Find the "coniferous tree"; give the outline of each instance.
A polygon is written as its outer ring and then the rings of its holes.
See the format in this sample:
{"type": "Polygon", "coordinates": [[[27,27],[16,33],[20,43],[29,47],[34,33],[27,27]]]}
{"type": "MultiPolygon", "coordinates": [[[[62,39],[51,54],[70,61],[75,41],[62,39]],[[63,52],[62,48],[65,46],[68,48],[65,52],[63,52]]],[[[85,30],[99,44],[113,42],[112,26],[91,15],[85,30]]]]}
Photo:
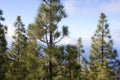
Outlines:
{"type": "Polygon", "coordinates": [[[8,56],[11,60],[9,64],[9,69],[6,74],[7,79],[12,80],[23,80],[25,76],[25,69],[24,64],[25,66],[25,61],[24,60],[26,55],[25,50],[27,45],[27,41],[26,32],[24,26],[24,25],[21,20],[21,18],[22,17],[18,16],[14,25],[15,25],[16,31],[15,29],[15,33],[13,37],[14,39],[14,41],[12,45],[11,49],[8,53],[8,56]]]}
{"type": "Polygon", "coordinates": [[[119,59],[116,59],[115,63],[114,61],[114,70],[120,71],[120,60],[119,59]]]}
{"type": "Polygon", "coordinates": [[[6,52],[6,48],[7,44],[5,36],[6,30],[6,28],[1,22],[4,21],[4,18],[2,17],[3,13],[1,9],[0,11],[0,55],[4,54],[6,52]]]}
{"type": "Polygon", "coordinates": [[[0,79],[3,80],[4,80],[5,76],[6,68],[5,64],[7,61],[6,62],[7,59],[5,55],[7,48],[6,49],[7,43],[5,36],[7,28],[2,24],[2,21],[4,21],[4,18],[2,17],[3,13],[1,9],[0,11],[0,79]]]}
{"type": "Polygon", "coordinates": [[[78,54],[78,60],[80,67],[79,72],[76,74],[80,75],[78,77],[80,78],[78,79],[85,80],[87,79],[87,75],[89,70],[88,69],[88,62],[86,58],[84,52],[85,54],[84,48],[83,50],[82,39],[80,37],[77,42],[77,46],[76,44],[77,48],[78,54]],[[78,73],[79,73],[80,74],[78,74],[78,73]]]}
{"type": "Polygon", "coordinates": [[[117,79],[119,80],[120,78],[119,76],[120,72],[120,60],[119,59],[115,59],[117,60],[114,62],[113,69],[114,67],[113,71],[115,76],[112,78],[117,79]]]}
{"type": "Polygon", "coordinates": [[[41,52],[40,51],[41,47],[40,49],[39,44],[37,41],[36,35],[35,35],[30,31],[34,28],[30,27],[29,27],[27,31],[27,46],[25,51],[26,55],[25,60],[24,59],[25,63],[24,68],[26,69],[26,73],[25,80],[44,80],[44,73],[43,68],[45,60],[43,57],[39,57],[41,52]]]}
{"type": "Polygon", "coordinates": [[[82,72],[82,62],[81,64],[83,57],[82,56],[84,52],[81,40],[81,37],[78,41],[77,45],[71,45],[61,46],[59,53],[58,52],[56,58],[58,59],[56,59],[58,64],[59,63],[62,65],[58,67],[60,67],[59,72],[60,72],[59,75],[59,79],[66,80],[77,80],[81,79],[82,75],[83,77],[82,72]]]}
{"type": "Polygon", "coordinates": [[[113,48],[113,43],[110,33],[109,26],[106,19],[106,15],[103,13],[101,13],[100,18],[97,29],[93,37],[92,38],[92,42],[90,52],[90,61],[91,59],[90,64],[91,74],[92,78],[91,76],[92,79],[91,80],[95,79],[100,80],[110,80],[112,79],[110,73],[112,72],[110,72],[112,69],[112,65],[114,64],[111,64],[113,60],[115,60],[117,55],[117,51],[113,48]]]}
{"type": "Polygon", "coordinates": [[[51,80],[52,80],[54,76],[57,73],[54,73],[53,69],[55,64],[54,61],[54,55],[57,54],[53,51],[55,51],[55,44],[61,41],[64,37],[68,35],[68,27],[64,26],[62,28],[62,32],[59,32],[58,29],[58,24],[62,19],[66,17],[66,15],[63,9],[64,8],[62,4],[61,6],[60,0],[43,0],[43,1],[39,9],[37,18],[36,19],[35,23],[30,25],[32,28],[33,26],[33,30],[30,32],[34,33],[34,34],[37,38],[38,39],[42,42],[46,44],[47,46],[44,50],[45,54],[44,52],[45,55],[43,56],[45,57],[47,61],[44,63],[47,64],[47,69],[45,69],[46,71],[44,72],[48,72],[45,74],[47,74],[46,79],[51,80]]]}
{"type": "Polygon", "coordinates": [[[42,59],[38,59],[38,56],[36,55],[39,51],[39,49],[37,49],[37,45],[36,41],[32,42],[34,41],[30,42],[29,41],[25,52],[26,54],[26,56],[24,60],[25,62],[24,66],[25,70],[26,71],[22,73],[27,73],[25,75],[25,79],[23,80],[42,80],[40,79],[44,80],[44,74],[42,69],[44,61],[44,59],[40,58],[42,59]]]}
{"type": "Polygon", "coordinates": [[[65,75],[68,77],[65,79],[70,80],[78,80],[80,75],[81,69],[81,65],[80,65],[78,60],[79,54],[77,49],[79,49],[75,46],[71,46],[69,45],[67,46],[65,52],[66,50],[66,62],[65,66],[66,70],[65,69],[66,73],[65,75]]]}

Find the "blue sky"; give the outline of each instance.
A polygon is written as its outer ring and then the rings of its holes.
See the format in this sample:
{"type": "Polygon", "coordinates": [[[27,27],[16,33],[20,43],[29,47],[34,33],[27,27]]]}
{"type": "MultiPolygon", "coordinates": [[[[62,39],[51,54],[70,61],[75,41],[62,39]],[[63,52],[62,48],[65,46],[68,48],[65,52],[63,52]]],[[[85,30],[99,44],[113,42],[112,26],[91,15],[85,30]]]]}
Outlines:
{"type": "MultiPolygon", "coordinates": [[[[77,38],[82,37],[83,41],[83,43],[85,46],[90,45],[90,39],[97,27],[97,25],[99,18],[101,12],[104,12],[106,14],[108,21],[108,22],[110,26],[111,33],[114,40],[114,42],[117,47],[118,50],[118,44],[120,44],[120,37],[119,39],[120,33],[120,0],[61,0],[62,4],[65,6],[65,10],[68,15],[68,17],[61,22],[60,25],[63,24],[68,26],[69,28],[70,36],[64,39],[61,43],[66,43],[66,44],[70,43],[74,43],[77,38]]],[[[14,28],[13,27],[12,25],[15,21],[17,16],[19,15],[22,17],[22,21],[26,26],[26,28],[28,24],[33,23],[37,14],[37,11],[40,5],[41,1],[42,0],[0,0],[0,9],[2,9],[4,13],[4,15],[3,15],[6,19],[4,23],[6,26],[7,24],[9,28],[8,27],[8,31],[9,29],[7,38],[8,39],[10,43],[12,39],[11,36],[13,33],[14,28]]]]}
{"type": "Polygon", "coordinates": [[[20,15],[22,18],[23,23],[27,24],[26,25],[34,21],[35,17],[37,13],[37,11],[41,1],[39,0],[0,0],[1,5],[0,3],[0,9],[2,9],[4,13],[4,17],[6,18],[5,22],[8,24],[9,23],[10,24],[14,23],[17,16],[20,15]]]}

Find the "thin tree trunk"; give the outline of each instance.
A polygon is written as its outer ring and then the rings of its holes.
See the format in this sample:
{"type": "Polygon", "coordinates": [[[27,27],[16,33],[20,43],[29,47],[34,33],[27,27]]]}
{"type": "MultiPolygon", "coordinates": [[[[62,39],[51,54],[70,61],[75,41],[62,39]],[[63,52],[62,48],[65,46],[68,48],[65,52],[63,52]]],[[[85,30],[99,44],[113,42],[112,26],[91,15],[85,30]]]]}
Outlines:
{"type": "MultiPolygon", "coordinates": [[[[50,42],[49,49],[50,47],[50,50],[53,45],[53,41],[52,28],[52,15],[51,4],[50,6],[50,42]]],[[[49,75],[49,80],[52,80],[53,75],[52,74],[52,56],[50,51],[50,55],[49,68],[49,73],[50,77],[49,75]]],[[[50,0],[50,4],[53,2],[50,0]]]]}
{"type": "Polygon", "coordinates": [[[104,60],[104,28],[103,27],[104,23],[102,23],[102,50],[101,48],[102,52],[102,68],[103,66],[104,62],[103,58],[104,60]]]}

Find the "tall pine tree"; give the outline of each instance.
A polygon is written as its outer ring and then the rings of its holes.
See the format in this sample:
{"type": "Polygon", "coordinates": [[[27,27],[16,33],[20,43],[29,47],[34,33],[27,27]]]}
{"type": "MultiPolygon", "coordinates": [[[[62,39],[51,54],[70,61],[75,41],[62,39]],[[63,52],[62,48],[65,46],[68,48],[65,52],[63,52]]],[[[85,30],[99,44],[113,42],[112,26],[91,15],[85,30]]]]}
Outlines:
{"type": "Polygon", "coordinates": [[[82,78],[80,77],[84,76],[80,73],[82,73],[82,65],[81,61],[82,63],[82,57],[83,59],[82,55],[84,52],[81,40],[81,37],[78,41],[77,45],[69,45],[59,46],[58,52],[55,57],[57,62],[58,64],[59,62],[59,66],[57,66],[58,71],[58,75],[57,80],[78,80],[82,78]]]}
{"type": "Polygon", "coordinates": [[[7,48],[6,49],[7,43],[5,36],[7,28],[2,24],[2,21],[4,21],[4,18],[2,17],[3,13],[1,9],[0,11],[0,79],[3,80],[4,80],[5,76],[6,69],[5,62],[6,64],[6,59],[7,59],[5,55],[7,48]]]}
{"type": "Polygon", "coordinates": [[[7,44],[5,36],[6,30],[6,28],[1,22],[5,20],[4,19],[2,16],[3,14],[2,10],[0,10],[0,55],[1,55],[5,53],[7,44]]]}
{"type": "Polygon", "coordinates": [[[55,44],[61,41],[64,37],[68,35],[68,27],[64,26],[62,28],[62,32],[58,31],[58,25],[60,21],[64,18],[66,18],[66,15],[63,9],[64,8],[62,4],[61,6],[60,0],[43,0],[43,1],[38,11],[38,15],[36,19],[35,23],[30,25],[32,27],[34,27],[32,31],[31,32],[35,34],[37,38],[38,39],[42,42],[46,44],[48,46],[45,48],[44,55],[45,53],[45,58],[47,58],[48,59],[45,64],[47,64],[48,67],[47,68],[45,72],[48,72],[45,74],[48,74],[46,78],[49,80],[52,80],[54,75],[55,75],[54,70],[53,72],[54,64],[53,62],[55,53],[54,52],[55,48],[55,44]]]}
{"type": "Polygon", "coordinates": [[[106,19],[106,15],[103,13],[101,13],[100,18],[97,29],[93,37],[92,38],[92,42],[90,52],[90,61],[91,59],[90,63],[91,75],[93,78],[91,79],[104,80],[110,80],[112,79],[110,73],[111,69],[112,71],[112,65],[114,64],[111,64],[112,61],[116,59],[117,53],[117,52],[113,47],[113,43],[110,33],[109,26],[106,19]]]}
{"type": "Polygon", "coordinates": [[[14,41],[12,45],[11,49],[8,53],[8,56],[11,60],[9,64],[9,69],[7,73],[6,74],[7,79],[12,80],[23,80],[25,76],[25,71],[24,73],[25,69],[25,66],[24,68],[25,63],[24,60],[26,55],[25,50],[27,45],[27,41],[26,32],[24,26],[24,25],[21,20],[21,18],[22,17],[18,16],[14,25],[15,25],[16,31],[15,29],[15,33],[13,37],[14,39],[14,41]]]}

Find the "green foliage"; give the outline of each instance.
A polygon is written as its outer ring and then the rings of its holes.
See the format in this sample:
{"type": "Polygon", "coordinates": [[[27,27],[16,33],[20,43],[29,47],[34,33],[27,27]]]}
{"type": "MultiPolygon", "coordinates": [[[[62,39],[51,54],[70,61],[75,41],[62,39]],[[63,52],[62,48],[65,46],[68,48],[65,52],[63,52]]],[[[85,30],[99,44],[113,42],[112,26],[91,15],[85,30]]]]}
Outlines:
{"type": "Polygon", "coordinates": [[[32,29],[31,32],[32,34],[33,32],[35,36],[36,34],[36,38],[41,40],[43,42],[47,44],[48,45],[54,44],[59,42],[59,40],[60,42],[62,38],[68,35],[68,28],[67,26],[63,26],[61,33],[59,30],[58,32],[58,23],[64,18],[66,18],[66,15],[63,9],[64,8],[63,5],[61,5],[59,0],[43,0],[43,2],[40,7],[38,11],[38,14],[36,18],[35,23],[30,25],[31,29],[32,29]]]}
{"type": "Polygon", "coordinates": [[[11,47],[9,51],[6,51],[6,47],[7,43],[5,37],[6,31],[7,29],[2,23],[4,20],[2,11],[0,9],[0,80],[113,80],[112,76],[114,76],[115,75],[113,70],[120,70],[120,61],[116,59],[117,55],[117,50],[114,49],[113,46],[112,36],[110,34],[109,26],[106,19],[106,15],[103,13],[101,13],[99,22],[97,28],[97,29],[92,37],[92,42],[90,52],[90,62],[86,60],[86,55],[84,55],[84,51],[81,38],[79,38],[76,45],[55,45],[59,42],[65,37],[69,34],[67,26],[63,25],[61,31],[58,31],[59,24],[61,20],[67,17],[66,13],[64,11],[64,7],[60,2],[60,0],[42,0],[42,2],[39,8],[37,16],[34,23],[33,23],[29,25],[27,30],[25,30],[24,24],[23,24],[20,16],[18,16],[14,25],[16,29],[13,38],[14,40],[11,47]]]}
{"type": "Polygon", "coordinates": [[[0,55],[4,54],[6,50],[6,47],[7,43],[5,37],[6,29],[7,29],[1,22],[5,20],[4,19],[2,16],[3,14],[1,9],[0,11],[0,55]]]}
{"type": "Polygon", "coordinates": [[[4,18],[2,17],[3,13],[1,9],[0,12],[0,79],[4,80],[5,78],[5,73],[7,69],[6,67],[7,65],[7,58],[5,53],[6,53],[7,49],[6,45],[7,47],[7,42],[5,36],[7,30],[7,26],[6,28],[2,23],[3,20],[4,22],[4,18]]]}
{"type": "Polygon", "coordinates": [[[42,59],[38,59],[38,55],[37,57],[38,53],[38,49],[36,49],[37,47],[37,42],[35,40],[31,39],[28,40],[31,41],[27,43],[30,45],[27,45],[26,52],[25,50],[26,56],[24,62],[25,60],[25,66],[26,72],[25,79],[23,80],[36,80],[43,79],[44,78],[44,74],[42,69],[43,69],[44,60],[42,59]]]}
{"type": "MultiPolygon", "coordinates": [[[[42,53],[41,53],[39,57],[40,57],[41,60],[41,57],[45,60],[43,65],[44,65],[45,68],[43,68],[43,72],[45,73],[45,77],[43,78],[51,80],[54,79],[58,79],[58,77],[54,77],[58,75],[58,73],[60,73],[62,72],[59,72],[60,66],[60,64],[57,64],[56,60],[56,58],[57,60],[56,55],[58,55],[59,49],[55,44],[61,41],[64,37],[68,35],[68,28],[67,26],[63,26],[62,31],[58,31],[58,23],[64,18],[66,18],[66,15],[63,9],[64,8],[61,4],[59,0],[43,0],[43,1],[38,11],[38,14],[36,18],[35,23],[29,25],[29,33],[30,33],[29,35],[37,40],[38,39],[42,42],[46,44],[47,46],[48,47],[43,47],[42,51],[44,52],[42,53]]],[[[59,77],[60,79],[60,76],[59,77]]]]}
{"type": "Polygon", "coordinates": [[[101,13],[100,19],[98,25],[97,29],[93,37],[92,36],[92,41],[90,53],[90,61],[91,59],[90,64],[91,74],[95,76],[92,77],[97,79],[98,77],[98,80],[104,80],[102,79],[109,80],[110,80],[111,77],[110,72],[112,69],[111,65],[114,65],[109,63],[112,63],[110,62],[116,59],[117,55],[116,51],[113,48],[113,42],[110,34],[109,25],[107,23],[106,17],[104,13],[101,13]]]}
{"type": "Polygon", "coordinates": [[[25,49],[27,45],[27,39],[26,35],[25,31],[26,33],[23,23],[21,22],[21,18],[22,17],[18,16],[16,21],[15,24],[16,29],[15,32],[14,37],[13,35],[14,41],[12,45],[11,50],[7,53],[8,57],[12,60],[9,62],[9,69],[6,74],[7,79],[12,80],[23,80],[25,76],[26,73],[24,72],[26,71],[25,68],[25,58],[26,54],[25,53],[25,49]]]}

